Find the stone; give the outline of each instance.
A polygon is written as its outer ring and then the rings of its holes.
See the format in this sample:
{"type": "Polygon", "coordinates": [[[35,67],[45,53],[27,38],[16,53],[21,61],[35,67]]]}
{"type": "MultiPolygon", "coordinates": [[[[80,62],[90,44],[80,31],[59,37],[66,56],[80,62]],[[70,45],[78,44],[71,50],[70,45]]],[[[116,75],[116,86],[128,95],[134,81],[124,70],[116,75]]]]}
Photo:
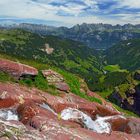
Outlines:
{"type": "Polygon", "coordinates": [[[61,91],[69,92],[70,90],[69,86],[67,86],[69,85],[63,82],[60,82],[55,84],[56,88],[60,90],[61,91]]]}
{"type": "Polygon", "coordinates": [[[25,140],[25,139],[28,140],[43,140],[47,139],[47,137],[39,132],[39,131],[31,129],[29,129],[20,122],[18,121],[7,121],[0,119],[0,140],[25,140]]]}
{"type": "Polygon", "coordinates": [[[65,81],[63,77],[63,76],[58,73],[54,71],[49,69],[50,70],[42,70],[43,77],[44,76],[47,80],[49,85],[54,85],[57,89],[61,91],[68,92],[70,91],[70,89],[68,85],[65,81]]]}
{"type": "Polygon", "coordinates": [[[126,132],[132,134],[140,135],[140,119],[139,118],[129,117],[128,120],[128,128],[126,132]]]}
{"type": "Polygon", "coordinates": [[[18,79],[21,77],[32,76],[36,76],[38,74],[38,70],[37,69],[30,66],[26,65],[16,62],[15,62],[8,60],[4,59],[0,59],[0,71],[5,72],[9,74],[15,78],[18,79]]]}
{"type": "Polygon", "coordinates": [[[54,84],[52,83],[64,82],[64,79],[61,75],[54,71],[50,69],[48,70],[42,70],[42,72],[43,76],[47,79],[48,83],[49,83],[52,84],[50,83],[54,84]]]}

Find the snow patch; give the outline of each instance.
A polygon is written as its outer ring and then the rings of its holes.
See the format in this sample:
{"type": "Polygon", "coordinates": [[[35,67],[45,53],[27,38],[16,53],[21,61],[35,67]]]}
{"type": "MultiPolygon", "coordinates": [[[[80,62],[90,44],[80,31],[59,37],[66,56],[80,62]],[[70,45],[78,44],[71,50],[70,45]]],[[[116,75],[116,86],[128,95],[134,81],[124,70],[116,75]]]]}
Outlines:
{"type": "Polygon", "coordinates": [[[12,110],[0,110],[0,117],[6,120],[17,120],[18,122],[18,116],[16,112],[12,110]]]}
{"type": "Polygon", "coordinates": [[[106,117],[101,117],[97,116],[97,119],[95,121],[91,119],[91,117],[84,113],[76,109],[70,108],[66,108],[68,109],[64,109],[61,113],[61,118],[64,120],[78,120],[76,121],[80,120],[85,126],[86,127],[89,129],[95,131],[93,132],[102,133],[106,133],[110,134],[111,132],[111,126],[109,122],[107,122],[107,120],[119,118],[117,117],[123,117],[119,115],[106,117]]]}
{"type": "Polygon", "coordinates": [[[57,113],[47,104],[44,103],[39,106],[50,111],[54,114],[57,115],[57,113]]]}

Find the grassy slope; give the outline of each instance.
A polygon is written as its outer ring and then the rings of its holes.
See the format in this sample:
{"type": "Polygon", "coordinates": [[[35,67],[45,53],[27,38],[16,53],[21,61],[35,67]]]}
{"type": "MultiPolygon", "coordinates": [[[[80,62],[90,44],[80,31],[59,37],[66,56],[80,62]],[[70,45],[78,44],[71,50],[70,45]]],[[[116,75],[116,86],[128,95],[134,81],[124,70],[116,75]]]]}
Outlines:
{"type": "MultiPolygon", "coordinates": [[[[110,63],[110,65],[103,68],[107,71],[120,71],[119,69],[120,67],[126,69],[130,70],[129,74],[127,76],[126,82],[118,85],[116,88],[118,89],[122,98],[127,98],[125,93],[128,89],[133,88],[137,85],[138,85],[140,81],[134,80],[133,75],[134,74],[133,71],[139,69],[140,67],[140,61],[139,63],[140,55],[140,39],[133,39],[131,40],[123,41],[115,45],[111,48],[106,51],[106,58],[109,65],[110,63]]],[[[114,104],[115,108],[116,106],[118,110],[123,111],[122,109],[114,104]]],[[[133,115],[133,113],[129,111],[125,110],[124,112],[129,113],[131,115],[133,115]]],[[[109,90],[107,93],[108,97],[111,93],[109,90]]],[[[103,91],[103,96],[107,97],[104,92],[103,91]]],[[[124,72],[127,70],[123,70],[124,72]]],[[[100,94],[102,94],[101,92],[100,94]]]]}
{"type": "MultiPolygon", "coordinates": [[[[88,100],[93,102],[97,102],[101,104],[102,104],[101,100],[97,98],[92,97],[88,97],[85,93],[80,92],[80,87],[82,83],[80,81],[82,80],[79,77],[71,73],[61,69],[57,67],[56,67],[41,63],[32,60],[17,58],[19,57],[15,57],[0,53],[0,58],[2,58],[11,60],[25,64],[32,66],[38,69],[39,71],[45,69],[50,69],[50,68],[54,70],[63,75],[64,78],[68,84],[70,88],[71,92],[72,92],[77,95],[88,100]]],[[[58,95],[59,96],[60,94],[53,85],[48,85],[46,80],[41,73],[40,71],[38,75],[35,79],[35,81],[33,81],[29,78],[24,80],[19,81],[19,84],[25,85],[31,87],[35,87],[41,90],[46,91],[54,95],[58,95]]],[[[16,82],[11,76],[5,73],[0,72],[0,82],[16,82]]]]}
{"type": "Polygon", "coordinates": [[[132,39],[134,40],[130,40],[124,41],[114,46],[106,51],[106,58],[109,64],[110,64],[116,65],[117,64],[121,66],[122,68],[130,70],[135,70],[140,68],[140,60],[139,62],[140,56],[140,39],[132,39]]]}
{"type": "Polygon", "coordinates": [[[114,71],[123,72],[127,72],[127,70],[123,69],[121,69],[119,65],[115,64],[117,65],[108,65],[103,68],[105,71],[110,72],[116,72],[114,71]]]}
{"type": "Polygon", "coordinates": [[[96,75],[98,75],[102,74],[99,59],[95,50],[87,47],[80,43],[75,41],[64,39],[52,36],[47,36],[43,37],[26,31],[20,30],[15,30],[17,29],[13,30],[0,30],[0,52],[8,54],[14,56],[38,61],[39,62],[47,64],[58,67],[62,69],[64,69],[72,73],[80,75],[83,78],[87,81],[90,79],[92,80],[98,76],[96,75]],[[54,50],[52,54],[47,54],[46,52],[42,51],[45,47],[45,43],[49,44],[50,48],[53,48],[54,50]]]}

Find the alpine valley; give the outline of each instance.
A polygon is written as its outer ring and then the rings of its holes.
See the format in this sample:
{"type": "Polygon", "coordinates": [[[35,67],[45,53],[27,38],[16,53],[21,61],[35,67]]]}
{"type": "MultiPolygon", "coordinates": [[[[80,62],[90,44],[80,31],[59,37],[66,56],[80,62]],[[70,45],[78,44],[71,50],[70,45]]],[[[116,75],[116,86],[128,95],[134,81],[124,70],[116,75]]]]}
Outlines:
{"type": "Polygon", "coordinates": [[[8,25],[4,24],[0,24],[0,139],[5,140],[22,140],[26,139],[37,140],[114,140],[140,140],[140,135],[140,60],[140,25],[124,24],[126,25],[94,24],[88,24],[84,23],[80,25],[76,25],[70,28],[66,27],[57,27],[35,24],[22,23],[20,24],[12,24],[8,25]]]}

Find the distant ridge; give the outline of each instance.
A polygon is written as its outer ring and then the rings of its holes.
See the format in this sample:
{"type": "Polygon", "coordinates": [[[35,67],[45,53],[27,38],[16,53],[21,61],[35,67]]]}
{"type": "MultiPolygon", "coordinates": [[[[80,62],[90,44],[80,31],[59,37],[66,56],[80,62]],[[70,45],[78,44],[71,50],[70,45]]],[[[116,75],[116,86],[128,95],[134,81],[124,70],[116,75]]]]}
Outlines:
{"type": "Polygon", "coordinates": [[[20,24],[2,25],[1,26],[1,27],[6,28],[15,28],[24,29],[30,31],[34,33],[37,33],[41,35],[51,35],[58,36],[64,38],[73,39],[71,40],[79,41],[90,47],[94,48],[98,50],[106,49],[111,47],[115,44],[123,40],[134,39],[140,38],[140,24],[135,25],[129,24],[119,25],[118,23],[117,25],[105,24],[100,23],[98,24],[88,24],[84,23],[80,25],[78,24],[70,28],[66,27],[58,27],[50,26],[39,24],[21,23],[20,24]]]}

